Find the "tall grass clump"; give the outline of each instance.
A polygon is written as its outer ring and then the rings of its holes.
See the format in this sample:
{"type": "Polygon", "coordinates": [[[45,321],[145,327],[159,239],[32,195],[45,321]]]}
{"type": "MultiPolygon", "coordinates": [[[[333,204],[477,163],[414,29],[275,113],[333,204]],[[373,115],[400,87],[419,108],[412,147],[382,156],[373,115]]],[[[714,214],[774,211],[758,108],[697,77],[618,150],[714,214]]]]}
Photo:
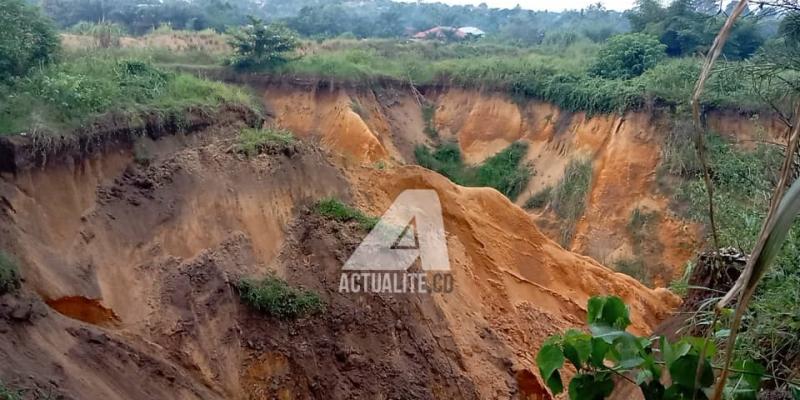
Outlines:
{"type": "Polygon", "coordinates": [[[242,300],[251,307],[258,311],[280,319],[294,319],[308,315],[320,313],[324,310],[324,303],[318,294],[312,291],[299,289],[292,287],[284,280],[273,275],[269,275],[261,280],[243,279],[236,286],[242,300]]]}
{"type": "Polygon", "coordinates": [[[316,213],[324,217],[332,219],[341,222],[346,222],[353,221],[357,222],[362,229],[368,231],[374,228],[377,224],[379,219],[365,214],[359,210],[347,205],[339,200],[334,198],[326,198],[317,202],[313,209],[316,213]]]}
{"type": "Polygon", "coordinates": [[[583,215],[585,208],[592,177],[592,164],[590,160],[571,160],[566,167],[564,176],[553,189],[550,203],[557,216],[565,223],[562,225],[560,243],[565,246],[571,242],[575,227],[579,218],[583,215]]]}
{"type": "Polygon", "coordinates": [[[293,144],[296,140],[292,132],[284,129],[268,128],[246,128],[241,130],[236,143],[236,151],[249,156],[254,156],[262,152],[270,145],[282,145],[284,146],[293,144]]]}
{"type": "Polygon", "coordinates": [[[20,279],[19,270],[16,261],[11,256],[0,250],[0,295],[14,291],[20,287],[20,279]]]}

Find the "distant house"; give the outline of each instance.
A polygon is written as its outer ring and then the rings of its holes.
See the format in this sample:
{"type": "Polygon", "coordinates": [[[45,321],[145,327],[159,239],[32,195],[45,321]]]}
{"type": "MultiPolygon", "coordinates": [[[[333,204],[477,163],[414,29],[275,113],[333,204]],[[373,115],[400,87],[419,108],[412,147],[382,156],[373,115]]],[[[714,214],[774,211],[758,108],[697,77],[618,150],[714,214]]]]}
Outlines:
{"type": "Polygon", "coordinates": [[[460,39],[465,39],[469,37],[481,37],[485,35],[485,32],[478,28],[469,26],[457,28],[445,26],[438,26],[427,30],[419,32],[413,35],[412,38],[420,40],[443,39],[453,38],[460,39]]]}

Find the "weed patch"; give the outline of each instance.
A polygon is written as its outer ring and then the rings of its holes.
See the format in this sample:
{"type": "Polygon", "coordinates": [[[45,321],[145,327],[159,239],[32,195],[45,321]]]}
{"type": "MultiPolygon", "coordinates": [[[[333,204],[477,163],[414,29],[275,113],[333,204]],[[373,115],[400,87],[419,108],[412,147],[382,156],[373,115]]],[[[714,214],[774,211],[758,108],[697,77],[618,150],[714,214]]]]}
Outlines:
{"type": "Polygon", "coordinates": [[[18,267],[16,261],[9,255],[2,251],[0,251],[0,294],[11,292],[17,290],[20,286],[20,277],[18,267]]]}
{"type": "Polygon", "coordinates": [[[240,133],[236,145],[236,151],[251,157],[263,152],[268,145],[292,145],[296,140],[292,132],[283,129],[265,128],[245,128],[240,133]]]}
{"type": "Polygon", "coordinates": [[[337,199],[333,198],[327,198],[318,202],[314,207],[314,211],[320,215],[340,222],[346,222],[353,221],[357,222],[362,229],[368,231],[374,228],[379,219],[365,214],[359,210],[349,206],[337,199]]]}
{"type": "Polygon", "coordinates": [[[424,125],[424,132],[427,136],[433,140],[438,140],[439,138],[438,132],[435,126],[435,106],[431,104],[424,104],[422,107],[422,114],[424,125]]]}
{"type": "Polygon", "coordinates": [[[292,287],[285,281],[275,276],[271,275],[261,280],[245,279],[239,282],[237,286],[241,299],[255,310],[280,319],[294,319],[308,315],[320,313],[324,310],[324,303],[317,293],[292,287]]]}

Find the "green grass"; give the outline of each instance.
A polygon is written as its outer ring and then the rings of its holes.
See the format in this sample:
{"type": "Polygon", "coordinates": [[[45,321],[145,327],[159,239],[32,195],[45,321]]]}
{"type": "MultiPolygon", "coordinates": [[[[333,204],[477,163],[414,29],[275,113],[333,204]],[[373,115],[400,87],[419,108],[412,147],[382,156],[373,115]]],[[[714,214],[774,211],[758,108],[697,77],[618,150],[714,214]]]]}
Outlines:
{"type": "Polygon", "coordinates": [[[530,210],[533,209],[540,209],[545,207],[550,201],[552,197],[552,193],[553,189],[551,186],[548,186],[534,194],[525,202],[523,207],[530,210]]]}
{"type": "Polygon", "coordinates": [[[11,256],[0,250],[0,294],[2,294],[14,291],[20,287],[20,280],[19,269],[15,260],[11,256]]]}
{"type": "Polygon", "coordinates": [[[241,280],[237,286],[241,299],[255,310],[280,319],[294,319],[324,311],[324,303],[317,293],[292,287],[285,281],[275,276],[270,275],[261,280],[247,279],[241,280]]]}
{"type": "Polygon", "coordinates": [[[180,112],[190,107],[213,107],[225,103],[240,103],[255,108],[258,104],[250,94],[239,88],[185,74],[166,71],[156,67],[152,63],[138,59],[108,57],[103,51],[97,50],[96,55],[69,59],[61,63],[40,69],[8,86],[0,86],[0,95],[8,99],[0,104],[0,135],[29,131],[64,134],[107,112],[124,112],[132,114],[142,111],[154,111],[167,114],[180,112]]]}
{"type": "Polygon", "coordinates": [[[337,199],[333,198],[327,198],[317,202],[313,210],[320,215],[340,222],[348,222],[353,221],[357,222],[362,229],[368,231],[374,228],[379,219],[365,214],[359,210],[349,206],[337,199]]]}
{"type": "Polygon", "coordinates": [[[269,144],[288,145],[293,144],[296,140],[292,132],[283,129],[267,128],[244,128],[240,133],[237,139],[236,147],[236,151],[244,154],[248,156],[254,156],[262,152],[269,144]]]}
{"type": "Polygon", "coordinates": [[[561,232],[560,243],[566,246],[571,242],[575,227],[579,218],[583,215],[586,206],[587,198],[592,178],[592,163],[588,160],[572,160],[568,164],[565,170],[565,174],[552,191],[550,204],[556,214],[563,222],[561,232]]]}
{"type": "Polygon", "coordinates": [[[513,201],[524,189],[534,173],[532,166],[523,162],[528,149],[526,142],[516,142],[477,166],[468,166],[463,162],[458,144],[451,142],[441,144],[432,151],[426,146],[420,145],[415,148],[415,157],[418,164],[448,177],[453,182],[463,186],[480,187],[493,187],[513,201]]]}
{"type": "MultiPolygon", "coordinates": [[[[727,140],[717,135],[709,135],[707,139],[709,161],[714,189],[715,209],[720,245],[724,247],[731,246],[749,252],[756,242],[780,168],[782,157],[781,149],[762,143],[751,150],[739,149],[727,140]]],[[[739,356],[753,358],[766,366],[770,374],[785,378],[793,375],[792,362],[800,357],[800,343],[796,340],[800,325],[800,303],[796,302],[800,295],[800,227],[796,223],[790,231],[788,237],[774,263],[759,285],[744,321],[744,326],[737,342],[739,356]]],[[[671,192],[677,212],[700,223],[707,224],[707,195],[700,170],[677,168],[671,176],[681,183],[671,192]]],[[[684,282],[679,282],[675,288],[683,290],[684,282]]]]}

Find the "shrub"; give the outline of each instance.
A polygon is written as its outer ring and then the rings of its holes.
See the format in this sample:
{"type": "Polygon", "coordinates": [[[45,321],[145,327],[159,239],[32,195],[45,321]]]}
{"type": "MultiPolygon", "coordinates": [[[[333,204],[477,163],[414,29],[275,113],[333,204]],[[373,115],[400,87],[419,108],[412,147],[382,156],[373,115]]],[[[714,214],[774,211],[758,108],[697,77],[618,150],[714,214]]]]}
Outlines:
{"type": "Polygon", "coordinates": [[[55,59],[60,46],[59,38],[50,20],[43,16],[39,8],[31,5],[22,0],[4,0],[0,12],[0,83],[27,74],[33,67],[50,63],[55,59]]]}
{"type": "Polygon", "coordinates": [[[527,185],[529,181],[534,174],[533,168],[528,164],[522,163],[527,153],[528,147],[527,142],[518,141],[514,143],[497,154],[484,161],[477,169],[475,186],[486,186],[495,188],[511,200],[515,199],[527,185]]]}
{"type": "Polygon", "coordinates": [[[455,183],[463,186],[480,187],[493,187],[511,199],[515,199],[526,186],[534,172],[530,165],[522,163],[528,148],[526,142],[516,142],[497,154],[487,159],[479,166],[467,166],[463,162],[458,144],[454,142],[447,142],[439,145],[432,153],[427,146],[420,145],[415,148],[415,157],[418,164],[446,176],[455,183]]]}
{"type": "Polygon", "coordinates": [[[612,36],[600,51],[596,60],[591,69],[592,73],[598,76],[611,79],[629,79],[640,75],[657,64],[666,57],[666,46],[660,43],[656,37],[640,33],[629,33],[612,36]]]}
{"type": "Polygon", "coordinates": [[[540,209],[546,206],[551,199],[553,187],[551,186],[547,186],[531,196],[525,203],[524,206],[525,209],[540,209]]]}
{"type": "Polygon", "coordinates": [[[275,24],[267,25],[260,19],[250,16],[250,24],[231,33],[232,37],[229,43],[234,48],[235,54],[229,61],[236,69],[266,70],[273,69],[288,62],[286,54],[294,50],[299,43],[294,32],[284,26],[275,24]]]}
{"type": "Polygon", "coordinates": [[[284,129],[264,128],[246,128],[240,131],[236,146],[236,151],[251,156],[257,155],[262,152],[268,144],[288,145],[294,143],[296,140],[292,132],[284,129]]]}
{"type": "Polygon", "coordinates": [[[551,206],[554,210],[557,216],[566,223],[562,225],[561,234],[561,245],[567,245],[571,240],[577,220],[583,215],[590,186],[592,177],[592,163],[588,160],[572,160],[568,164],[565,170],[565,174],[552,191],[551,206]]]}
{"type": "Polygon", "coordinates": [[[321,216],[342,222],[356,221],[363,230],[372,230],[378,222],[379,218],[366,215],[361,211],[347,205],[335,198],[327,198],[320,201],[315,205],[314,210],[321,216]]]}
{"type": "Polygon", "coordinates": [[[271,275],[261,280],[245,279],[241,280],[237,286],[241,298],[244,302],[258,311],[280,319],[293,319],[308,315],[324,311],[324,303],[316,292],[293,288],[285,281],[275,276],[271,275]]]}
{"type": "Polygon", "coordinates": [[[11,256],[0,250],[0,294],[3,294],[14,291],[20,287],[20,277],[16,261],[11,256]]]}

